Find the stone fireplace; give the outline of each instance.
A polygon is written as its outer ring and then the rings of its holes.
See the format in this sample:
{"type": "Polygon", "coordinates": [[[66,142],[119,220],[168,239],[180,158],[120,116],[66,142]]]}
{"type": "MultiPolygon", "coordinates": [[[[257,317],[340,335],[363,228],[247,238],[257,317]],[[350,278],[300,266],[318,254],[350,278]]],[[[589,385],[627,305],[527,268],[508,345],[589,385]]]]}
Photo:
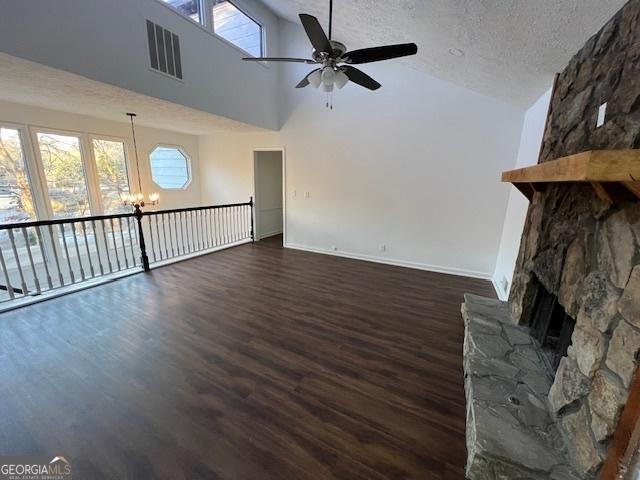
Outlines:
{"type": "Polygon", "coordinates": [[[537,293],[530,324],[530,333],[543,354],[542,357],[551,372],[555,374],[563,357],[567,355],[576,321],[568,315],[556,296],[546,290],[540,283],[537,288],[537,293]]]}
{"type": "MultiPolygon", "coordinates": [[[[589,184],[552,184],[534,194],[528,213],[508,304],[467,295],[463,310],[465,322],[465,366],[467,409],[468,479],[594,479],[603,462],[622,409],[626,401],[640,350],[640,202],[621,197],[605,202],[589,184]]],[[[586,44],[557,78],[540,157],[541,163],[589,150],[640,149],[640,0],[632,0],[586,44]],[[608,107],[605,126],[595,127],[599,106],[607,101],[608,107]]]]}

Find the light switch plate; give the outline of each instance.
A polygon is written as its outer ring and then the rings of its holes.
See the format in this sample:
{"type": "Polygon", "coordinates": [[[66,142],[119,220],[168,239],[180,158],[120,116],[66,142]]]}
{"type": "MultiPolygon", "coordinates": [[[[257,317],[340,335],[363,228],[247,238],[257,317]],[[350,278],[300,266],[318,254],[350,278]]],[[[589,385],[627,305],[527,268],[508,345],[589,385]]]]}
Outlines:
{"type": "Polygon", "coordinates": [[[607,104],[606,102],[599,106],[598,114],[597,123],[596,127],[599,128],[603,126],[605,122],[606,116],[607,104]]]}

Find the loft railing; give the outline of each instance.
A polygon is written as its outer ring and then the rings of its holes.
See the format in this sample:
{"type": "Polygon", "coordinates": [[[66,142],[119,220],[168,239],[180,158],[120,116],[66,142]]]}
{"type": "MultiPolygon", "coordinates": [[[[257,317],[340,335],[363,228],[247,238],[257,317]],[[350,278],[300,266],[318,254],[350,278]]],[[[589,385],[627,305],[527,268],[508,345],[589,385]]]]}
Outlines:
{"type": "Polygon", "coordinates": [[[0,225],[0,311],[42,296],[58,293],[142,271],[148,271],[153,267],[199,255],[254,239],[253,198],[248,203],[241,203],[145,212],[138,208],[131,213],[17,223],[0,225]]]}
{"type": "Polygon", "coordinates": [[[179,209],[145,212],[141,214],[140,224],[144,232],[148,260],[151,265],[170,261],[177,258],[193,255],[254,238],[253,223],[253,198],[247,203],[242,203],[179,209]]]}

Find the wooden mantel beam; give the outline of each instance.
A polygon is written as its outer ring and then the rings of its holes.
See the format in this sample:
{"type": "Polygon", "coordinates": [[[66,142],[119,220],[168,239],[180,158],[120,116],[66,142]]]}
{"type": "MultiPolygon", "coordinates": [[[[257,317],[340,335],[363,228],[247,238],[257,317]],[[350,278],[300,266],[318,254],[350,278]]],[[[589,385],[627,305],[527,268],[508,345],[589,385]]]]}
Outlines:
{"type": "Polygon", "coordinates": [[[503,172],[501,181],[513,184],[529,198],[531,198],[533,190],[537,190],[545,184],[554,183],[590,183],[601,198],[611,201],[603,185],[615,183],[623,185],[627,191],[640,198],[640,150],[595,150],[585,152],[529,167],[503,172]]]}

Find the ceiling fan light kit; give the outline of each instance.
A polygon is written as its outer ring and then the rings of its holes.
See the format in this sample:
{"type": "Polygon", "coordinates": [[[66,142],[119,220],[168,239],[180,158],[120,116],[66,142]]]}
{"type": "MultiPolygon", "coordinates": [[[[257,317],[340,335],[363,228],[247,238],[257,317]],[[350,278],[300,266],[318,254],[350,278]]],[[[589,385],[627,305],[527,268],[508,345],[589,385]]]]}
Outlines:
{"type": "Polygon", "coordinates": [[[316,69],[307,77],[308,81],[314,88],[318,88],[322,83],[322,73],[321,69],[316,69]]]}
{"type": "Polygon", "coordinates": [[[415,43],[391,45],[348,51],[346,46],[342,43],[331,39],[332,27],[333,0],[330,0],[329,35],[327,36],[317,18],[307,14],[298,15],[303,27],[313,47],[312,59],[275,57],[247,57],[242,59],[248,61],[275,62],[287,62],[311,64],[318,64],[322,66],[312,71],[297,84],[295,88],[303,88],[310,84],[316,88],[322,87],[323,91],[327,93],[327,107],[331,106],[330,97],[335,87],[341,89],[350,81],[371,90],[376,90],[382,86],[365,73],[351,65],[369,63],[417,54],[417,47],[415,43]]]}

